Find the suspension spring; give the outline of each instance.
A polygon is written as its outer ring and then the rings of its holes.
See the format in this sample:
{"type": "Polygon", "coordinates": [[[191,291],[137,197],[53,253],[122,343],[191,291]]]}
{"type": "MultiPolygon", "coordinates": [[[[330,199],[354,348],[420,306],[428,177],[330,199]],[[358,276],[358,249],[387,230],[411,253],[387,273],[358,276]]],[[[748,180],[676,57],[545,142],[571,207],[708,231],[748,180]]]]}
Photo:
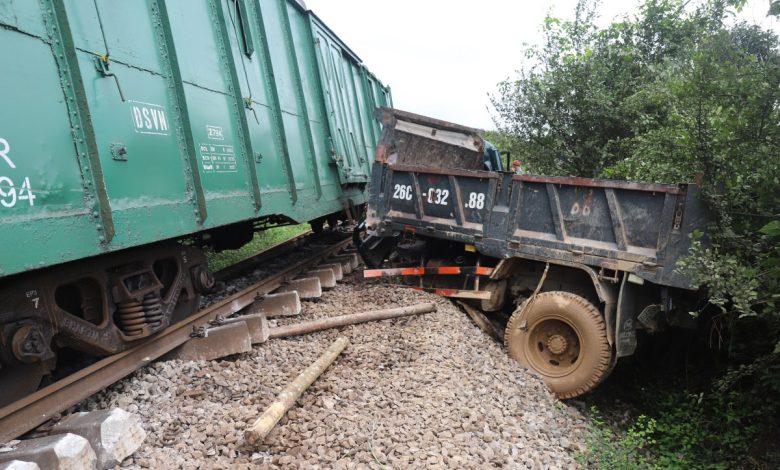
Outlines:
{"type": "Polygon", "coordinates": [[[118,323],[120,328],[126,336],[138,336],[148,334],[158,329],[163,325],[164,315],[162,308],[162,300],[157,292],[146,294],[140,302],[135,299],[118,303],[118,323]]]}
{"type": "Polygon", "coordinates": [[[118,322],[120,328],[126,336],[137,336],[143,334],[146,321],[143,305],[139,302],[135,300],[131,300],[118,303],[118,322]]]}
{"type": "Polygon", "coordinates": [[[147,323],[152,329],[156,329],[162,326],[164,314],[162,308],[162,301],[159,294],[155,293],[149,293],[144,296],[143,305],[145,315],[147,323]]]}

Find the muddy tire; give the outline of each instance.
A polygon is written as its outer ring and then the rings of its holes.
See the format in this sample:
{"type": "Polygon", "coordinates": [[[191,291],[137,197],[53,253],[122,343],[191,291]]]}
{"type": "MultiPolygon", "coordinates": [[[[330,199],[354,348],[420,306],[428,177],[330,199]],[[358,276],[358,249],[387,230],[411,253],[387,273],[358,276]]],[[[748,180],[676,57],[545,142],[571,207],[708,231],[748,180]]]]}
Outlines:
{"type": "Polygon", "coordinates": [[[567,292],[554,291],[539,294],[532,300],[526,300],[515,312],[510,319],[505,332],[505,342],[510,356],[541,377],[558,398],[564,399],[576,397],[592,389],[606,377],[611,369],[612,350],[607,338],[605,322],[601,314],[593,304],[581,297],[567,292]]]}

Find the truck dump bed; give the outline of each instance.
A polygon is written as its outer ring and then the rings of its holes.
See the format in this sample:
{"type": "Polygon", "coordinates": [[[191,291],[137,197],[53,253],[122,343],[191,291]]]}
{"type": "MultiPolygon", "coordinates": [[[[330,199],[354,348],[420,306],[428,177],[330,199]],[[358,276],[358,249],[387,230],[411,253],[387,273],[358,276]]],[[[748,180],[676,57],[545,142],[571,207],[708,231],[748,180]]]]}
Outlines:
{"type": "MultiPolygon", "coordinates": [[[[473,244],[480,253],[497,258],[519,257],[562,264],[575,262],[591,266],[606,276],[616,275],[617,271],[628,272],[657,284],[688,289],[689,280],[675,271],[676,261],[688,253],[692,230],[705,228],[706,213],[698,197],[698,187],[691,184],[670,185],[599,180],[582,178],[521,175],[462,167],[460,157],[446,161],[446,144],[417,135],[419,145],[399,144],[399,129],[405,128],[406,113],[383,109],[384,127],[372,173],[367,224],[380,236],[389,236],[396,232],[412,232],[422,235],[473,244]],[[436,165],[430,165],[430,154],[436,154],[436,165]],[[399,160],[398,149],[403,149],[403,158],[399,160]]],[[[442,121],[430,120],[428,128],[442,127],[442,121]]],[[[421,116],[413,115],[417,125],[427,125],[421,116]]],[[[474,141],[474,135],[462,135],[474,141]]]]}
{"type": "Polygon", "coordinates": [[[485,142],[479,135],[479,130],[403,111],[380,107],[375,114],[378,120],[390,125],[383,140],[386,146],[377,153],[389,156],[388,163],[401,165],[408,164],[437,168],[442,166],[478,170],[483,169],[485,142]]]}

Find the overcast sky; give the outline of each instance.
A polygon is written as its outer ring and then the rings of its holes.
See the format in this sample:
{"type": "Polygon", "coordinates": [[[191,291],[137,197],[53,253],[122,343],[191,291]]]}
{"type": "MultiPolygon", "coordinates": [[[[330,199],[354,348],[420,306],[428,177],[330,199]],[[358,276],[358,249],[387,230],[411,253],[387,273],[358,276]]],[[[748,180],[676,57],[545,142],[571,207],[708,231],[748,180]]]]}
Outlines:
{"type": "MultiPolygon", "coordinates": [[[[305,0],[307,6],[332,28],[384,83],[391,85],[395,107],[474,127],[489,129],[494,128],[490,115],[488,94],[495,92],[497,83],[510,76],[523,65],[523,43],[536,44],[542,41],[540,25],[548,11],[557,17],[572,18],[576,0],[481,0],[477,1],[431,0],[305,0]]],[[[639,3],[635,0],[602,0],[600,24],[607,25],[613,17],[634,14],[639,3]]],[[[780,31],[777,20],[766,18],[768,0],[749,0],[740,17],[780,31]]]]}

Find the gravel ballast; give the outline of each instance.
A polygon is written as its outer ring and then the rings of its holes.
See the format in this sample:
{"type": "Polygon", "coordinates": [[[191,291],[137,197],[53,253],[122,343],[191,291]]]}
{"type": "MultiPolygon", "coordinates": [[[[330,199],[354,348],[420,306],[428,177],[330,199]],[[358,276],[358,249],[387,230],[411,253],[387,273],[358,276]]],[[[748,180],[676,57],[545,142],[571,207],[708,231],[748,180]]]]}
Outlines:
{"type": "Polygon", "coordinates": [[[154,363],[89,400],[82,408],[105,409],[118,406],[141,417],[148,436],[141,449],[121,464],[130,468],[467,468],[577,468],[573,458],[576,451],[583,449],[587,420],[578,409],[555,399],[540,379],[534,377],[507,356],[504,347],[480,331],[463,312],[447,300],[425,293],[364,281],[359,273],[350,275],[316,302],[305,301],[301,316],[276,320],[279,324],[433,301],[437,304],[438,312],[406,318],[363,324],[255,345],[252,352],[210,362],[167,361],[154,363]],[[243,433],[288,382],[315,360],[337,336],[346,336],[351,343],[331,367],[310,387],[261,444],[252,448],[243,441],[243,433]]]}

